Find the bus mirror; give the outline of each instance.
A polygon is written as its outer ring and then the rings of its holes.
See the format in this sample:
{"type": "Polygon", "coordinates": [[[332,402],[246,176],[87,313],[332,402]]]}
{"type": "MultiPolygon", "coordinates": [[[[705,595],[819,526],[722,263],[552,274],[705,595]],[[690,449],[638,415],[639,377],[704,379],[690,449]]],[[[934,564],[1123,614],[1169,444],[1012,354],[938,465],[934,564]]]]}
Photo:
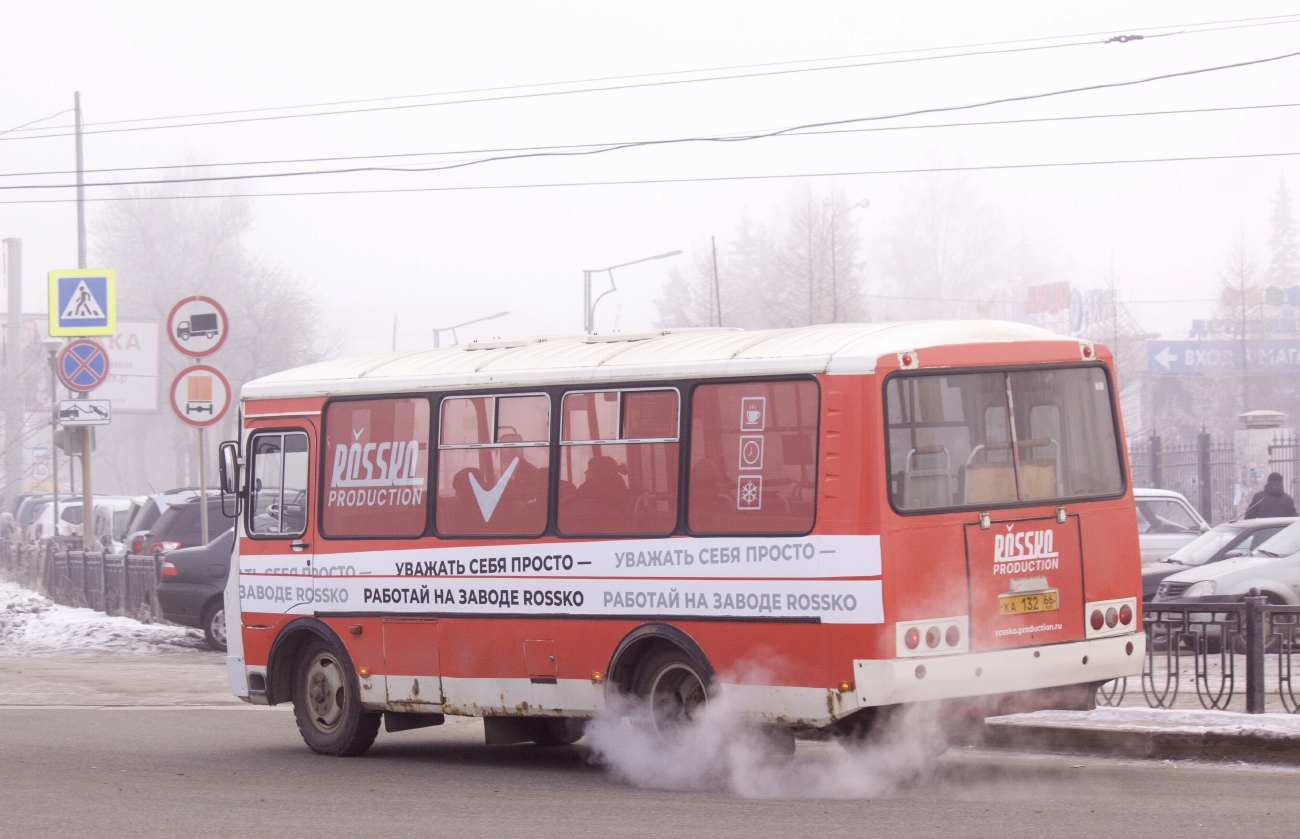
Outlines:
{"type": "Polygon", "coordinates": [[[233,495],[239,493],[240,483],[238,444],[232,441],[227,441],[220,444],[219,473],[220,486],[222,493],[233,495]]]}

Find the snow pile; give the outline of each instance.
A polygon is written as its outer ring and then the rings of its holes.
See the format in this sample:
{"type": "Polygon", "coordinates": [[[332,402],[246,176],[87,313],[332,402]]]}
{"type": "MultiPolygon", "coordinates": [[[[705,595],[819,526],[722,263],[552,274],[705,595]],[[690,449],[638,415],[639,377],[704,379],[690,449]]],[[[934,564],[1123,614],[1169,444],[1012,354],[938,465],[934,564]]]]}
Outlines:
{"type": "Polygon", "coordinates": [[[136,654],[199,649],[205,648],[202,634],[195,630],[174,626],[145,624],[131,618],[110,616],[87,608],[74,608],[55,604],[47,598],[7,581],[0,580],[0,655],[23,655],[66,652],[106,652],[136,654]]]}
{"type": "Polygon", "coordinates": [[[1300,716],[1282,713],[1250,714],[1225,711],[1137,708],[1099,708],[1092,711],[1043,711],[992,718],[987,722],[994,725],[1039,727],[1065,729],[1098,729],[1139,733],[1172,733],[1198,735],[1249,736],[1264,739],[1292,740],[1300,737],[1300,716]]]}

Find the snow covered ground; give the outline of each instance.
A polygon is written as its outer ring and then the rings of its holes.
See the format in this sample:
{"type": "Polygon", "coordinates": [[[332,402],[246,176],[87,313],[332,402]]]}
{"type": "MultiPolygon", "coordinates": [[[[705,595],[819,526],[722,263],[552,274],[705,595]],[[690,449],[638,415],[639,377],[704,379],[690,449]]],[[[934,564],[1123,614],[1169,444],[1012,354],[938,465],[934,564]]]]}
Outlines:
{"type": "Polygon", "coordinates": [[[1255,715],[1226,711],[1139,708],[1122,707],[1118,708],[1098,708],[1092,711],[1044,711],[993,718],[987,721],[994,725],[1037,727],[1064,729],[1094,729],[1135,733],[1166,734],[1172,733],[1202,735],[1235,736],[1248,735],[1264,739],[1284,741],[1300,741],[1300,715],[1273,713],[1255,715]]]}
{"type": "Polygon", "coordinates": [[[183,627],[144,623],[131,618],[109,616],[88,608],[74,608],[55,604],[47,598],[8,581],[0,580],[0,656],[15,656],[57,653],[155,654],[206,649],[201,632],[183,627]]]}

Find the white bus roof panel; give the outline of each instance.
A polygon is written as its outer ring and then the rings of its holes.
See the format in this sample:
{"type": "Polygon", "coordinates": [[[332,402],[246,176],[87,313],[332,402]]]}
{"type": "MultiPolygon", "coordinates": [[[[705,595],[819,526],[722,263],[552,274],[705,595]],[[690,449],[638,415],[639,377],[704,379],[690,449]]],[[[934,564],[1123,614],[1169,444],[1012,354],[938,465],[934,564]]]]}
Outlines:
{"type": "Polygon", "coordinates": [[[675,379],[697,376],[723,376],[873,372],[876,358],[896,353],[949,345],[1027,341],[1060,341],[1078,344],[1079,340],[1028,325],[1011,322],[974,320],[825,325],[757,331],[718,328],[663,330],[650,333],[565,336],[468,344],[454,347],[399,352],[328,361],[276,373],[245,384],[240,394],[244,400],[431,390],[480,386],[510,387],[586,381],[675,379]]]}

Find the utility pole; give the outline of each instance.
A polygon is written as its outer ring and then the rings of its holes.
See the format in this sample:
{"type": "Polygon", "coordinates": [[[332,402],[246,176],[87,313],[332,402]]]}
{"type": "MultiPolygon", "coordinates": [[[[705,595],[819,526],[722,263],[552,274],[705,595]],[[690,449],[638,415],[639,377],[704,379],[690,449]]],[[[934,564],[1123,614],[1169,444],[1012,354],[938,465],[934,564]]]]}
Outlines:
{"type": "Polygon", "coordinates": [[[2,496],[6,509],[22,490],[23,450],[21,443],[23,428],[23,390],[20,385],[23,357],[21,322],[22,311],[21,238],[7,238],[2,241],[6,249],[7,309],[7,326],[4,365],[4,410],[5,414],[4,437],[4,467],[5,475],[2,496]]]}
{"type": "Polygon", "coordinates": [[[717,314],[717,326],[722,328],[723,324],[722,311],[720,299],[720,288],[717,262],[716,241],[716,237],[711,236],[714,303],[717,314]]]}
{"type": "MultiPolygon", "coordinates": [[[[74,92],[77,201],[78,269],[87,268],[87,257],[84,198],[84,167],[82,133],[82,114],[79,92],[74,92]]],[[[82,492],[82,540],[84,548],[88,550],[92,549],[94,516],[92,488],[91,465],[92,430],[91,426],[84,426],[80,429],[81,437],[82,492]]],[[[84,392],[79,395],[84,399],[89,395],[84,392]]]]}

